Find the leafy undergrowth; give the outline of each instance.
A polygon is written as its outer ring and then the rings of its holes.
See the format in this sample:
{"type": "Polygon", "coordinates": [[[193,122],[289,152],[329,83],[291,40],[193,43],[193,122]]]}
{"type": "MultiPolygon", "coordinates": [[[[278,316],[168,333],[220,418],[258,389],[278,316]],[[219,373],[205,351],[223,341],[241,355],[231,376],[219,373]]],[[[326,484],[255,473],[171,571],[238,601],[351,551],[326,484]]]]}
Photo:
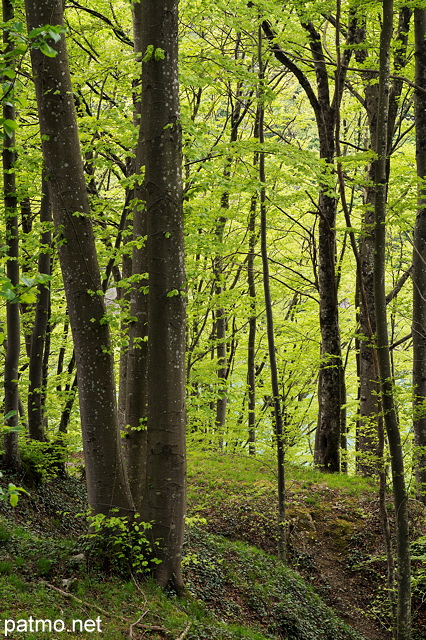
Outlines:
{"type": "MultiPolygon", "coordinates": [[[[289,563],[298,573],[280,563],[274,554],[276,546],[276,503],[273,465],[243,457],[194,454],[189,459],[189,523],[185,546],[184,568],[188,597],[180,599],[163,593],[150,581],[139,583],[102,568],[84,546],[85,521],[75,514],[85,511],[86,497],[82,482],[74,478],[52,481],[22,497],[16,509],[0,504],[0,635],[5,635],[5,620],[14,621],[16,628],[6,636],[16,640],[58,640],[65,637],[76,638],[133,639],[246,640],[372,640],[389,638],[383,573],[385,569],[374,485],[341,476],[327,476],[306,470],[291,469],[288,475],[289,563]],[[41,626],[34,630],[36,621],[59,621],[56,630],[41,626]],[[66,630],[76,621],[75,633],[61,632],[62,621],[66,630]],[[324,602],[341,615],[340,620],[324,602]],[[86,631],[80,632],[80,625],[87,624],[86,631]]],[[[425,585],[421,573],[422,559],[426,551],[419,540],[416,549],[419,560],[416,608],[425,585]]],[[[413,519],[413,536],[420,536],[424,513],[419,511],[413,519]]],[[[426,629],[418,612],[416,620],[418,638],[424,638],[426,629]]]]}

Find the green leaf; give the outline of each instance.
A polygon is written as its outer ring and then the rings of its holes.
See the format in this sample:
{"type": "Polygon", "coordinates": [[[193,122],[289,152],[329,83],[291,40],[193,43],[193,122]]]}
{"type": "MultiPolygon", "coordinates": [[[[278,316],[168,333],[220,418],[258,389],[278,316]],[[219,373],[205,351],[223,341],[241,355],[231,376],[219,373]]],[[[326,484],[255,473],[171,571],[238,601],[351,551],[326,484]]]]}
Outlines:
{"type": "Polygon", "coordinates": [[[49,28],[48,32],[49,36],[53,39],[55,43],[59,42],[61,38],[61,33],[53,30],[49,28]]]}
{"type": "Polygon", "coordinates": [[[39,47],[41,52],[48,57],[56,57],[57,53],[52,47],[45,42],[43,42],[39,47]]]}
{"type": "Polygon", "coordinates": [[[165,58],[165,53],[164,49],[160,48],[156,48],[154,52],[154,60],[157,61],[161,60],[165,58]]]}
{"type": "Polygon", "coordinates": [[[18,127],[17,121],[9,119],[4,119],[3,122],[3,127],[5,132],[7,136],[11,138],[18,127]]]}
{"type": "Polygon", "coordinates": [[[29,291],[22,293],[19,297],[20,301],[28,304],[32,304],[37,302],[37,296],[35,291],[33,290],[29,290],[29,291]]]}
{"type": "Polygon", "coordinates": [[[12,68],[8,67],[7,67],[1,71],[2,75],[8,78],[13,79],[16,77],[16,73],[15,72],[12,68]]]}
{"type": "Polygon", "coordinates": [[[16,507],[16,506],[18,503],[18,494],[14,493],[11,493],[9,499],[10,503],[12,507],[16,507]]]}
{"type": "Polygon", "coordinates": [[[142,62],[147,62],[151,60],[154,52],[154,45],[148,45],[146,49],[145,53],[142,59],[142,62]]]}

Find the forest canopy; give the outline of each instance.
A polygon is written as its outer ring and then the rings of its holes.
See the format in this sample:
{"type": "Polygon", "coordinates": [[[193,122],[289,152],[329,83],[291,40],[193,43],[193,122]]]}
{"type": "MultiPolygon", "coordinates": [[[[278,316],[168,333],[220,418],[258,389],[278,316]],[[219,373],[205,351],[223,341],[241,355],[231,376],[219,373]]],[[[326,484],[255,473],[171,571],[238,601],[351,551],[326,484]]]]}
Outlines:
{"type": "Polygon", "coordinates": [[[314,0],[307,2],[200,2],[165,0],[132,2],[119,0],[26,2],[7,0],[3,4],[3,44],[1,52],[4,202],[1,257],[1,356],[4,366],[4,468],[21,469],[31,462],[41,477],[84,448],[90,506],[95,514],[108,515],[113,506],[124,519],[137,512],[154,525],[152,540],[172,540],[176,558],[164,542],[155,571],[159,583],[182,587],[179,564],[185,506],[185,446],[255,455],[277,453],[280,519],[285,537],[285,464],[313,465],[327,471],[379,477],[382,492],[392,479],[398,526],[400,640],[408,638],[403,599],[409,597],[406,482],[420,500],[426,502],[426,220],[424,183],[426,171],[426,15],[422,3],[314,0]]]}

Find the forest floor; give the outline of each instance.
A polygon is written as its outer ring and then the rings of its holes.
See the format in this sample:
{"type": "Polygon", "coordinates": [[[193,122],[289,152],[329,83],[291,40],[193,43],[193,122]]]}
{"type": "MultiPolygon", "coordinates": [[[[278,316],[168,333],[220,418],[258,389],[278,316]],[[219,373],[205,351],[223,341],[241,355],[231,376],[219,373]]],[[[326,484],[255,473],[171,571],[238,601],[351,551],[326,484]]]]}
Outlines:
{"type": "MultiPolygon", "coordinates": [[[[376,485],[362,479],[290,467],[287,476],[288,569],[275,556],[277,541],[275,475],[273,462],[241,456],[210,454],[203,452],[190,454],[188,469],[188,530],[185,546],[184,570],[189,597],[182,599],[166,596],[149,581],[136,582],[118,570],[108,571],[98,563],[85,537],[86,525],[82,515],[86,508],[84,484],[79,478],[50,480],[21,497],[16,509],[0,502],[0,635],[5,635],[5,619],[16,629],[7,635],[14,640],[58,640],[65,637],[108,640],[154,638],[170,640],[231,640],[239,638],[250,640],[282,639],[291,640],[391,640],[385,561],[376,485]],[[88,625],[83,633],[32,632],[28,621],[31,614],[34,619],[67,621],[80,619],[88,625]],[[329,606],[341,619],[336,618],[325,605],[329,606]],[[102,634],[96,628],[102,622],[102,634]]],[[[426,639],[426,510],[413,499],[410,503],[411,532],[414,545],[414,640],[426,639]]],[[[392,510],[389,494],[389,515],[392,510]]]]}

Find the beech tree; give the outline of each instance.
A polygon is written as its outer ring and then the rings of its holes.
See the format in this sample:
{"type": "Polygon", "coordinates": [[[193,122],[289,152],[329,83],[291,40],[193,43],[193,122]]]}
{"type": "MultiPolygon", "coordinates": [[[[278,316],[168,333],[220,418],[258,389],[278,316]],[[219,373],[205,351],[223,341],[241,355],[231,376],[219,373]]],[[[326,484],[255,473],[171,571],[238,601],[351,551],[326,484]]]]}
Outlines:
{"type": "Polygon", "coordinates": [[[394,399],[393,382],[390,361],[387,320],[384,270],[385,266],[386,202],[388,178],[387,167],[390,68],[390,53],[393,23],[393,0],[383,0],[383,22],[381,31],[380,50],[379,88],[378,95],[376,152],[377,157],[374,163],[375,193],[374,209],[375,215],[374,294],[376,330],[376,344],[383,416],[389,443],[391,458],[395,515],[397,530],[396,534],[398,563],[398,593],[396,631],[396,640],[411,640],[411,610],[410,557],[407,494],[404,475],[404,466],[399,428],[394,399]]]}
{"type": "MultiPolygon", "coordinates": [[[[19,281],[19,250],[18,209],[16,187],[15,163],[16,159],[14,130],[12,126],[15,119],[15,109],[13,105],[13,97],[3,103],[3,118],[5,123],[9,123],[9,127],[3,126],[3,148],[2,152],[3,166],[3,194],[5,218],[7,256],[7,263],[6,272],[10,282],[12,294],[12,299],[7,300],[7,331],[6,354],[4,377],[4,387],[5,393],[4,410],[5,414],[4,421],[10,432],[5,434],[4,439],[5,454],[4,461],[5,465],[16,469],[20,465],[17,428],[19,424],[18,414],[19,408],[19,389],[18,385],[19,371],[20,337],[20,320],[18,291],[19,281]]],[[[3,21],[7,22],[13,19],[14,15],[13,2],[9,0],[3,0],[3,21]]],[[[10,54],[13,48],[8,32],[4,31],[3,36],[6,52],[10,54]]],[[[13,89],[6,76],[5,81],[10,93],[13,89]]]]}
{"type": "Polygon", "coordinates": [[[417,8],[415,12],[416,76],[415,108],[416,124],[416,148],[417,174],[419,179],[418,194],[418,206],[414,233],[413,256],[413,321],[412,325],[413,345],[413,366],[414,426],[415,444],[417,448],[415,455],[415,466],[417,485],[417,494],[422,502],[426,503],[426,340],[426,207],[426,190],[425,186],[426,172],[426,102],[425,98],[426,84],[426,9],[417,8]]]}
{"type": "Polygon", "coordinates": [[[315,116],[319,139],[320,157],[324,162],[324,169],[320,179],[320,186],[318,202],[319,229],[318,242],[318,284],[320,301],[319,306],[319,321],[321,332],[321,354],[322,362],[319,375],[318,394],[319,411],[315,447],[315,458],[318,465],[327,471],[340,471],[341,424],[343,399],[342,395],[343,373],[342,365],[336,269],[336,232],[337,195],[333,193],[331,176],[334,167],[336,116],[342,97],[347,69],[351,56],[351,45],[356,43],[356,13],[350,9],[349,23],[345,48],[339,61],[334,94],[332,96],[329,76],[320,34],[313,22],[302,10],[300,14],[300,23],[306,34],[316,76],[317,94],[314,90],[308,77],[298,65],[283,51],[269,22],[263,21],[263,27],[266,37],[271,41],[271,49],[277,58],[295,77],[305,92],[315,116]]]}
{"type": "Polygon", "coordinates": [[[134,510],[123,462],[118,425],[113,362],[108,325],[105,321],[105,310],[82,163],[70,74],[64,34],[57,28],[63,25],[63,0],[42,0],[35,2],[31,0],[25,3],[29,36],[49,35],[43,31],[46,25],[53,25],[54,29],[51,33],[54,51],[48,56],[37,46],[32,47],[31,53],[46,174],[48,179],[61,265],[74,344],[78,378],[80,410],[89,502],[93,513],[110,513],[111,509],[117,509],[120,515],[132,516],[134,510]]]}
{"type": "MultiPolygon", "coordinates": [[[[138,511],[142,519],[155,521],[151,541],[159,541],[156,580],[182,590],[179,562],[184,514],[184,479],[185,382],[188,391],[188,431],[193,445],[262,455],[271,450],[279,437],[281,459],[318,465],[328,471],[376,473],[377,459],[388,455],[386,437],[374,433],[380,422],[378,367],[373,354],[375,328],[373,282],[375,180],[372,149],[376,149],[378,108],[377,57],[380,21],[374,8],[337,1],[336,7],[314,0],[304,5],[268,3],[268,21],[259,18],[259,7],[230,3],[204,6],[202,15],[193,3],[182,3],[180,22],[180,109],[177,83],[177,30],[175,2],[93,3],[70,0],[66,4],[72,85],[69,80],[63,34],[59,42],[61,2],[27,2],[47,179],[42,181],[40,153],[34,142],[38,128],[31,82],[23,88],[29,106],[19,105],[16,136],[18,195],[23,227],[18,265],[26,278],[38,270],[48,273],[49,251],[40,250],[39,202],[44,220],[50,208],[55,219],[54,249],[59,248],[73,338],[69,333],[59,269],[53,269],[50,330],[48,288],[40,286],[37,304],[22,304],[24,348],[18,360],[22,406],[28,407],[29,437],[43,440],[68,430],[74,447],[81,416],[89,482],[100,488],[88,495],[97,504],[117,501],[123,515],[138,511]],[[263,32],[262,144],[255,95],[260,83],[255,33],[260,21],[263,32]],[[354,256],[346,249],[350,234],[359,248],[358,299],[363,287],[367,303],[360,306],[360,329],[355,310],[354,256]],[[115,289],[118,297],[105,310],[102,291],[115,289]],[[181,126],[184,134],[184,189],[181,184],[181,126]],[[120,378],[118,422],[115,407],[114,378],[120,378]],[[78,381],[81,412],[70,410],[78,381]],[[359,399],[355,340],[360,338],[359,399]],[[184,258],[182,196],[188,252],[184,258]],[[112,486],[116,466],[120,499],[112,486]],[[186,363],[184,367],[186,312],[188,316],[186,363]],[[261,153],[268,169],[259,174],[261,153]],[[258,220],[263,218],[261,244],[258,220]],[[373,438],[364,429],[373,424],[373,438]],[[120,374],[112,365],[120,359],[120,374]],[[43,416],[50,420],[43,431],[43,416]]],[[[400,75],[412,79],[408,8],[401,8],[395,31],[387,130],[386,181],[389,215],[383,269],[387,290],[390,367],[396,381],[395,408],[403,413],[404,455],[411,456],[407,405],[411,349],[409,339],[399,346],[412,312],[406,291],[393,296],[412,260],[403,241],[412,230],[414,181],[411,88],[404,89],[400,75]],[[396,144],[404,153],[391,155],[396,144]]],[[[421,417],[423,355],[414,333],[421,325],[419,297],[413,315],[415,407],[415,417],[421,417]]],[[[421,192],[415,242],[415,282],[422,291],[421,192]]],[[[386,478],[384,465],[381,470],[383,508],[386,478]]],[[[421,454],[421,422],[416,443],[421,454]]],[[[23,73],[30,75],[24,56],[23,73]]]]}
{"type": "Polygon", "coordinates": [[[143,54],[142,64],[141,141],[144,151],[145,168],[143,187],[148,224],[147,239],[149,279],[148,308],[148,363],[147,484],[149,488],[147,503],[147,520],[153,522],[152,538],[160,541],[157,554],[162,562],[155,569],[156,581],[163,586],[172,583],[176,591],[181,592],[183,587],[180,565],[184,526],[186,461],[185,450],[185,306],[186,292],[184,256],[182,193],[182,158],[178,71],[178,9],[176,0],[156,0],[143,3],[141,46],[143,54]]]}

